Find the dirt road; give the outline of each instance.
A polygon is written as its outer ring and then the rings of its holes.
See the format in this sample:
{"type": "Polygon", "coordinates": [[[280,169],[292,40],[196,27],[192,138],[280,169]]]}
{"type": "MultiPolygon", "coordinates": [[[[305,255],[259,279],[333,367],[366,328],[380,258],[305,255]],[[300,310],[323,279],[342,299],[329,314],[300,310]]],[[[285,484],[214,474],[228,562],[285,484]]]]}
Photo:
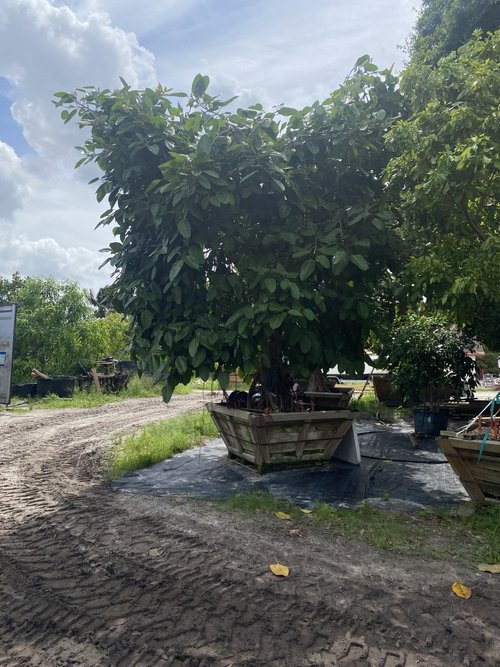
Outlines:
{"type": "Polygon", "coordinates": [[[344,665],[397,666],[500,665],[500,579],[448,563],[383,555],[348,541],[312,529],[299,536],[290,535],[290,526],[283,522],[244,518],[206,503],[113,493],[105,477],[105,455],[115,433],[196,408],[204,399],[177,396],[167,408],[157,399],[138,399],[94,409],[37,411],[26,414],[0,414],[0,666],[157,666],[263,666],[304,667],[344,665]],[[471,600],[461,601],[449,591],[454,580],[463,580],[474,588],[471,600]],[[292,568],[289,579],[277,579],[266,568],[276,559],[292,568]]]}

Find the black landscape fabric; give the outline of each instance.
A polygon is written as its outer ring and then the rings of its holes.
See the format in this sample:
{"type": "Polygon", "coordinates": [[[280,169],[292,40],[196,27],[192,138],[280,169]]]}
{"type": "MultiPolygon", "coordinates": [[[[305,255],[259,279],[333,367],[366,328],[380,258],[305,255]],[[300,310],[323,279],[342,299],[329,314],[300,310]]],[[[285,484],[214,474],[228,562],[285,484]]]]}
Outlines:
{"type": "Polygon", "coordinates": [[[330,463],[274,470],[262,475],[257,474],[252,466],[229,460],[222,440],[218,439],[156,464],[149,468],[132,472],[112,483],[113,488],[118,491],[140,494],[186,496],[207,499],[224,499],[232,495],[259,492],[269,492],[305,508],[321,503],[337,506],[355,507],[365,500],[379,506],[409,511],[430,507],[448,507],[467,501],[468,497],[459,480],[447,462],[434,439],[421,440],[415,445],[410,437],[412,430],[409,426],[387,426],[358,421],[357,429],[362,459],[360,465],[353,465],[334,459],[330,463]]]}

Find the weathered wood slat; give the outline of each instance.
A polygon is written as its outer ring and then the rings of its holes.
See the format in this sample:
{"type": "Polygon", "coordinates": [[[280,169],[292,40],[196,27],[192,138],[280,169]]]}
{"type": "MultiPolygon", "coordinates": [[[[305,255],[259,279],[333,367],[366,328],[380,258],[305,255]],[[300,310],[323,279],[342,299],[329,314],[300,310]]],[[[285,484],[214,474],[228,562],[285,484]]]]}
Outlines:
{"type": "Polygon", "coordinates": [[[254,411],[238,410],[215,404],[209,403],[207,407],[231,456],[255,463],[258,471],[262,472],[270,466],[283,463],[310,461],[323,461],[331,458],[352,426],[354,416],[350,411],[342,410],[299,413],[273,413],[266,415],[254,411]]]}
{"type": "Polygon", "coordinates": [[[459,477],[468,494],[475,503],[500,503],[500,443],[493,441],[486,441],[480,461],[478,463],[478,456],[482,446],[482,439],[478,438],[474,440],[461,437],[451,431],[441,432],[439,443],[448,461],[459,477]]]}

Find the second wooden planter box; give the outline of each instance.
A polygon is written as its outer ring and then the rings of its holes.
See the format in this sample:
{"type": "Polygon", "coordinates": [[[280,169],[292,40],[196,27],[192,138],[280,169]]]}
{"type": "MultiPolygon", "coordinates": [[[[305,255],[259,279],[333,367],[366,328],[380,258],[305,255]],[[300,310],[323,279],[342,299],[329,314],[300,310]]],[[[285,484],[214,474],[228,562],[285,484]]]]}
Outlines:
{"type": "Polygon", "coordinates": [[[272,466],[308,462],[326,461],[332,458],[353,426],[353,413],[346,410],[297,413],[275,413],[265,414],[258,412],[228,408],[220,404],[208,403],[206,407],[219,431],[231,457],[237,458],[254,464],[259,473],[263,473],[272,466]]]}

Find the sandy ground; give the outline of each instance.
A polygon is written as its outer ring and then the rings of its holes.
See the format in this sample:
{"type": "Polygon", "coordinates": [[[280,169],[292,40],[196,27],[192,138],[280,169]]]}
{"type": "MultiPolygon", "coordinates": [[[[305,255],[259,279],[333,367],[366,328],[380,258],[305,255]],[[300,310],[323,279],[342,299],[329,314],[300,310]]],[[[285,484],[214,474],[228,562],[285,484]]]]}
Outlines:
{"type": "Polygon", "coordinates": [[[479,574],[461,565],[378,553],[365,546],[310,528],[300,536],[290,534],[290,526],[276,520],[245,518],[207,503],[113,493],[105,477],[105,455],[115,433],[200,407],[203,397],[179,396],[165,407],[159,399],[140,399],[93,409],[36,411],[26,414],[0,413],[0,666],[185,666],[301,666],[366,665],[382,667],[464,665],[500,666],[500,576],[479,574]],[[465,602],[451,594],[450,585],[458,579],[473,587],[472,598],[465,602]],[[278,560],[292,569],[288,579],[278,579],[268,571],[268,564],[278,560]]]}

